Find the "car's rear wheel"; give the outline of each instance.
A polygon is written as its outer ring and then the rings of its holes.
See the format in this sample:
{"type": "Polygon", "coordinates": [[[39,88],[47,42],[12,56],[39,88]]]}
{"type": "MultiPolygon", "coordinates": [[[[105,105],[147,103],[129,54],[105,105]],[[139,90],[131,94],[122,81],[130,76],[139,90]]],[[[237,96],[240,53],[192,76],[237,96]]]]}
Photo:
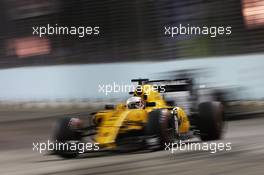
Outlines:
{"type": "Polygon", "coordinates": [[[153,111],[149,113],[148,120],[145,129],[145,142],[147,149],[151,150],[152,151],[161,150],[159,149],[165,148],[165,145],[174,142],[176,138],[175,125],[174,118],[167,109],[159,109],[153,111]]]}
{"type": "Polygon", "coordinates": [[[54,135],[54,140],[56,141],[57,145],[56,149],[54,151],[56,154],[64,158],[74,158],[78,156],[78,150],[72,150],[71,147],[72,144],[77,144],[81,141],[82,137],[82,136],[81,132],[74,128],[73,127],[73,122],[76,128],[80,123],[79,119],[67,117],[68,118],[62,118],[62,119],[58,121],[54,135]]]}
{"type": "Polygon", "coordinates": [[[205,103],[201,103],[199,106],[199,114],[198,127],[200,131],[200,136],[201,140],[206,141],[222,139],[221,138],[223,132],[224,122],[223,108],[220,102],[207,102],[205,103]]]}

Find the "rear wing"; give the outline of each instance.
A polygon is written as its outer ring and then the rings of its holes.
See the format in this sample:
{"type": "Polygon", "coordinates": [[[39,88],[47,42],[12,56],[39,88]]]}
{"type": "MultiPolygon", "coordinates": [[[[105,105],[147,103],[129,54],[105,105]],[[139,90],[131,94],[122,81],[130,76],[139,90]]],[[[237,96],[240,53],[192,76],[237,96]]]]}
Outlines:
{"type": "Polygon", "coordinates": [[[183,79],[165,80],[158,80],[140,79],[134,79],[130,81],[133,82],[138,82],[138,85],[142,85],[147,84],[153,85],[158,87],[158,91],[161,92],[165,92],[163,93],[170,92],[188,91],[191,91],[193,87],[193,83],[192,79],[182,78],[183,79]]]}

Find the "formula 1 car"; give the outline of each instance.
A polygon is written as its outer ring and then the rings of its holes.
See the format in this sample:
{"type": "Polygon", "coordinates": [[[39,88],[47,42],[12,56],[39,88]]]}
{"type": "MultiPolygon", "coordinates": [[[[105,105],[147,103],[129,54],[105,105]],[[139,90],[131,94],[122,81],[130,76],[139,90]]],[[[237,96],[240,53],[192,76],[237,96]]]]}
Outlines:
{"type": "MultiPolygon", "coordinates": [[[[190,83],[188,79],[166,80],[157,80],[151,81],[147,79],[135,79],[131,81],[139,83],[134,91],[130,93],[131,97],[124,103],[118,104],[114,106],[106,105],[104,110],[97,112],[92,115],[92,124],[85,126],[84,122],[79,118],[75,117],[69,117],[61,119],[58,123],[58,126],[54,135],[54,139],[58,142],[66,144],[77,143],[83,142],[84,137],[89,137],[96,145],[100,150],[124,151],[138,149],[144,149],[152,151],[163,149],[167,143],[174,143],[180,140],[187,139],[195,135],[199,135],[202,141],[216,140],[221,138],[223,129],[224,119],[224,114],[221,102],[217,101],[209,101],[201,103],[197,107],[197,111],[192,111],[191,115],[187,116],[183,108],[173,105],[171,101],[166,100],[163,94],[185,90],[189,89],[190,83]]],[[[60,149],[54,150],[57,155],[66,158],[73,158],[79,155],[78,149],[74,151],[69,149],[60,149]]]]}

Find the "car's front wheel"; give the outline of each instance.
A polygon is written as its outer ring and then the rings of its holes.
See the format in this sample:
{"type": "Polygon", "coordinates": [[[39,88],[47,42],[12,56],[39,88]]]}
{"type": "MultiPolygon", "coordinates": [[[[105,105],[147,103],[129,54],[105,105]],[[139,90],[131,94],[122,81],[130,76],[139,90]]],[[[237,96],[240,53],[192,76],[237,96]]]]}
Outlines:
{"type": "Polygon", "coordinates": [[[147,123],[145,127],[145,143],[148,150],[154,151],[159,150],[166,147],[164,146],[167,144],[172,143],[176,140],[175,123],[174,118],[169,111],[170,110],[164,109],[158,109],[149,113],[148,119],[147,123]]]}
{"type": "Polygon", "coordinates": [[[55,154],[56,154],[64,158],[74,158],[78,156],[78,150],[76,149],[73,150],[72,148],[78,148],[76,145],[81,141],[82,137],[82,133],[73,127],[80,125],[80,120],[76,118],[72,118],[68,117],[66,118],[62,118],[62,119],[58,121],[56,128],[55,127],[54,139],[56,142],[57,146],[55,150],[54,149],[55,154]]]}

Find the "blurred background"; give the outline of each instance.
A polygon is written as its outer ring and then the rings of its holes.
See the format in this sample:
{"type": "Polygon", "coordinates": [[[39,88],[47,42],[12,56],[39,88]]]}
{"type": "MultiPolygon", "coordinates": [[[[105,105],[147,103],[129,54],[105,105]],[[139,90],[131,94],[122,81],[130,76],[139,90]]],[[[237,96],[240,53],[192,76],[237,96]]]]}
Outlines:
{"type": "Polygon", "coordinates": [[[0,31],[0,79],[2,83],[0,100],[13,100],[72,99],[106,97],[97,93],[99,84],[106,84],[114,81],[128,83],[131,78],[140,77],[151,77],[153,73],[157,73],[181,69],[208,68],[213,69],[210,81],[221,85],[238,86],[243,86],[244,90],[250,90],[240,94],[242,98],[258,99],[264,96],[262,76],[264,63],[263,59],[264,23],[264,5],[262,0],[226,0],[222,1],[200,0],[177,1],[173,0],[159,1],[123,1],[119,0],[113,1],[108,0],[92,1],[80,0],[76,1],[42,0],[25,1],[11,0],[0,0],[1,18],[2,27],[0,31]],[[194,26],[232,26],[232,35],[220,35],[214,38],[202,35],[180,35],[174,38],[170,38],[164,35],[164,26],[180,26],[178,24],[194,26]],[[47,26],[47,24],[54,26],[100,26],[100,36],[88,36],[81,38],[73,35],[51,35],[40,37],[33,35],[32,27],[41,26],[47,26]]]}
{"type": "Polygon", "coordinates": [[[0,126],[3,131],[0,133],[1,165],[0,174],[102,174],[130,174],[134,173],[145,174],[171,174],[185,172],[207,174],[260,174],[264,172],[261,163],[264,159],[263,138],[264,84],[263,78],[264,72],[264,0],[135,0],[131,1],[113,0],[0,0],[0,83],[0,126]],[[42,141],[49,138],[51,125],[59,118],[66,115],[79,115],[84,116],[110,102],[115,103],[126,98],[128,93],[111,93],[107,95],[99,92],[99,86],[116,83],[121,84],[130,84],[130,78],[157,78],[174,75],[174,71],[184,70],[202,70],[203,74],[198,73],[192,76],[199,80],[199,85],[213,89],[222,89],[226,94],[230,116],[236,121],[229,121],[226,141],[232,141],[234,144],[232,153],[222,153],[215,156],[208,153],[199,152],[181,153],[174,155],[162,152],[147,154],[126,155],[102,158],[80,159],[75,160],[59,161],[54,157],[50,158],[33,152],[31,142],[36,141],[42,141]],[[164,26],[180,26],[178,24],[194,26],[232,26],[232,35],[222,35],[214,38],[200,35],[185,35],[169,38],[164,35],[164,26]],[[68,35],[52,35],[41,37],[33,35],[33,26],[48,26],[46,24],[64,26],[100,26],[100,35],[81,38],[68,35]],[[117,167],[121,162],[124,168],[117,167]],[[197,170],[193,164],[197,163],[197,170]],[[244,118],[252,120],[239,120],[244,118]]]}
{"type": "Polygon", "coordinates": [[[58,0],[48,0],[44,1],[40,0],[1,0],[1,20],[2,26],[0,33],[1,53],[1,68],[28,66],[88,63],[140,61],[162,61],[170,59],[205,57],[235,55],[239,54],[262,53],[264,36],[263,27],[264,23],[263,4],[263,0],[215,0],[185,0],[187,1],[173,0],[154,1],[142,0],[127,1],[117,0],[113,1],[109,0],[92,1],[82,0],[70,0],[66,1],[58,0]],[[196,26],[232,26],[232,35],[213,38],[195,35],[189,36],[181,36],[174,39],[164,37],[164,26],[176,26],[180,24],[196,26]],[[46,24],[64,26],[100,26],[100,37],[91,37],[79,38],[75,36],[52,36],[40,38],[32,35],[33,31],[32,26],[46,26],[46,24]]]}

